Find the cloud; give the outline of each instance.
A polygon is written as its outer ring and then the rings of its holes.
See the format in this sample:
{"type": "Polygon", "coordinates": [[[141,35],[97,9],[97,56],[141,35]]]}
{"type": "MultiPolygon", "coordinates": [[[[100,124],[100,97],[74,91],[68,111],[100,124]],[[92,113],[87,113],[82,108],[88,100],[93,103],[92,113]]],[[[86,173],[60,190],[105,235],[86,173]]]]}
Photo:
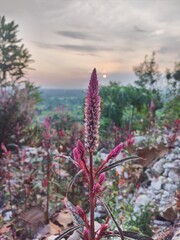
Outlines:
{"type": "Polygon", "coordinates": [[[83,45],[78,45],[62,44],[58,44],[57,46],[61,48],[74,51],[83,52],[90,52],[105,51],[111,51],[114,49],[110,48],[101,46],[83,45]]]}
{"type": "MultiPolygon", "coordinates": [[[[68,76],[69,69],[80,66],[86,71],[93,65],[111,72],[116,72],[115,75],[111,75],[111,80],[122,79],[124,82],[129,79],[134,79],[131,75],[122,75],[121,72],[133,72],[132,67],[136,65],[143,60],[146,54],[150,54],[154,49],[157,53],[157,60],[164,68],[169,67],[169,61],[174,62],[179,60],[180,54],[180,20],[179,16],[180,0],[174,0],[173,3],[167,0],[155,1],[129,0],[123,1],[115,0],[111,1],[97,0],[66,0],[55,0],[51,1],[47,0],[34,0],[28,1],[20,0],[16,1],[8,0],[4,1],[0,0],[1,4],[1,12],[6,15],[8,20],[15,20],[19,25],[19,33],[18,33],[32,53],[37,64],[36,68],[39,75],[46,70],[50,72],[57,72],[66,70],[68,76]]],[[[69,79],[75,79],[72,73],[69,79]]],[[[66,79],[65,74],[61,79],[66,79]]],[[[81,74],[80,70],[76,75],[81,74]]]]}
{"type": "Polygon", "coordinates": [[[148,31],[146,30],[145,30],[137,26],[134,26],[134,30],[137,32],[142,33],[146,33],[148,31]]]}
{"type": "Polygon", "coordinates": [[[74,39],[89,40],[96,40],[97,38],[90,35],[84,32],[72,31],[57,31],[56,33],[59,35],[66,37],[68,37],[74,39]]]}
{"type": "Polygon", "coordinates": [[[152,35],[160,35],[164,34],[165,31],[162,29],[159,29],[155,30],[153,33],[152,31],[152,35]]]}
{"type": "Polygon", "coordinates": [[[53,49],[54,47],[54,49],[61,48],[67,50],[79,52],[89,52],[91,53],[103,51],[113,51],[113,48],[106,47],[93,45],[80,45],[64,44],[53,44],[37,42],[32,42],[37,46],[41,48],[49,49],[53,49]]]}

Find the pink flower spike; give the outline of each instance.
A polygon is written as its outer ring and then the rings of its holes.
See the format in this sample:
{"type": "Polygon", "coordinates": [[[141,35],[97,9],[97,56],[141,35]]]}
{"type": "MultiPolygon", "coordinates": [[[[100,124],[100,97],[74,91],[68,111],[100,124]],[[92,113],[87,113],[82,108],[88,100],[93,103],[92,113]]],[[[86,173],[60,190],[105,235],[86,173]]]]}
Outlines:
{"type": "Polygon", "coordinates": [[[73,156],[76,161],[78,161],[78,159],[79,157],[77,148],[75,147],[73,150],[73,156]]]}
{"type": "Polygon", "coordinates": [[[85,227],[83,235],[84,239],[85,240],[90,240],[90,231],[86,228],[85,227]]]}
{"type": "Polygon", "coordinates": [[[43,133],[44,139],[47,141],[49,141],[51,137],[50,130],[51,129],[50,118],[46,118],[44,122],[44,125],[45,129],[43,133]]]}
{"type": "Polygon", "coordinates": [[[83,209],[78,205],[76,207],[76,211],[79,216],[83,219],[87,216],[86,215],[83,209]]]}
{"type": "Polygon", "coordinates": [[[105,173],[101,173],[103,174],[100,174],[98,181],[98,182],[101,186],[104,182],[105,180],[105,173]]]}
{"type": "Polygon", "coordinates": [[[93,188],[93,192],[95,195],[99,193],[100,191],[101,185],[98,183],[96,183],[93,188]]]}
{"type": "Polygon", "coordinates": [[[10,154],[10,150],[9,152],[3,143],[1,145],[1,149],[3,150],[5,155],[8,156],[10,154]]]}
{"type": "Polygon", "coordinates": [[[133,145],[135,141],[134,137],[133,139],[133,134],[131,133],[128,138],[126,142],[127,143],[127,147],[133,145]]]}
{"type": "Polygon", "coordinates": [[[88,90],[85,103],[85,144],[86,148],[90,151],[93,152],[97,149],[99,140],[99,129],[100,111],[101,99],[99,95],[98,81],[96,71],[96,69],[94,69],[92,73],[91,78],[89,84],[88,90]]]}
{"type": "Polygon", "coordinates": [[[118,155],[121,151],[122,150],[124,145],[122,144],[124,143],[122,143],[118,145],[112,150],[111,151],[107,157],[107,160],[105,161],[107,161],[114,158],[118,156],[118,155]]]}
{"type": "Polygon", "coordinates": [[[102,224],[100,228],[101,233],[102,233],[108,230],[109,229],[109,225],[107,224],[102,224]]]}
{"type": "Polygon", "coordinates": [[[76,148],[78,152],[82,159],[84,159],[86,155],[86,150],[83,144],[79,139],[77,142],[76,148]]]}

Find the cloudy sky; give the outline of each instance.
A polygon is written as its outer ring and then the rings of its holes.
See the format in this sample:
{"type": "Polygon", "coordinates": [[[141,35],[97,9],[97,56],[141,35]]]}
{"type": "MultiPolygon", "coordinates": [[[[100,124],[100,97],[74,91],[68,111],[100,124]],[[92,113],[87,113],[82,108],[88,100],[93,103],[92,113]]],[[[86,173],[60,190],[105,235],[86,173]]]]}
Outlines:
{"type": "Polygon", "coordinates": [[[38,85],[45,87],[58,88],[82,88],[86,87],[92,69],[96,66],[99,77],[100,84],[104,84],[110,81],[117,81],[123,84],[134,81],[133,67],[142,62],[146,54],[151,55],[153,50],[157,52],[156,58],[159,65],[159,69],[163,71],[168,67],[172,68],[175,62],[180,60],[180,0],[70,0],[0,0],[0,15],[5,15],[8,21],[13,20],[19,25],[19,37],[22,37],[25,45],[31,53],[35,62],[31,65],[35,70],[29,72],[28,77],[38,85]],[[108,78],[102,78],[105,73],[108,78]]]}

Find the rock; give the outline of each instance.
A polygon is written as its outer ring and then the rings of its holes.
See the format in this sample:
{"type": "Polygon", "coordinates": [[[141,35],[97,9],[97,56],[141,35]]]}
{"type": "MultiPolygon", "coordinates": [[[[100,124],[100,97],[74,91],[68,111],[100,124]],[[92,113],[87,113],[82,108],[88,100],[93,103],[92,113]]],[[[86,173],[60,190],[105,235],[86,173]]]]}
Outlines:
{"type": "Polygon", "coordinates": [[[179,184],[180,180],[180,174],[179,174],[173,170],[170,170],[168,175],[173,181],[175,183],[179,184]]]}
{"type": "Polygon", "coordinates": [[[103,205],[102,206],[101,202],[98,202],[96,207],[95,210],[95,219],[99,219],[98,218],[102,219],[107,217],[107,212],[103,205]]]}
{"type": "Polygon", "coordinates": [[[164,184],[163,189],[167,190],[168,192],[168,193],[172,194],[173,193],[177,190],[177,186],[173,184],[169,183],[165,183],[167,184],[164,184]]]}
{"type": "Polygon", "coordinates": [[[156,194],[154,197],[154,199],[158,200],[161,199],[161,195],[160,194],[156,194]]]}
{"type": "Polygon", "coordinates": [[[163,176],[159,176],[161,177],[156,178],[158,179],[154,178],[151,183],[151,187],[156,190],[160,190],[163,183],[164,183],[165,179],[163,176]]]}
{"type": "Polygon", "coordinates": [[[170,169],[165,169],[163,173],[163,176],[166,177],[168,176],[169,170],[170,169]]]}
{"type": "Polygon", "coordinates": [[[157,173],[153,170],[149,168],[145,171],[146,177],[147,175],[148,180],[152,181],[155,177],[158,177],[157,173]]]}
{"type": "Polygon", "coordinates": [[[163,168],[168,169],[166,168],[170,169],[170,168],[174,169],[174,168],[178,169],[179,168],[177,164],[178,163],[172,162],[168,163],[165,163],[163,167],[163,168]]]}
{"type": "Polygon", "coordinates": [[[129,178],[129,176],[127,172],[124,172],[124,178],[127,179],[129,178]]]}
{"type": "Polygon", "coordinates": [[[173,227],[174,232],[174,236],[173,236],[172,240],[179,240],[180,238],[180,218],[178,218],[173,227]]]}
{"type": "Polygon", "coordinates": [[[143,136],[137,136],[133,137],[134,139],[134,144],[137,145],[141,145],[139,144],[143,143],[147,141],[147,137],[143,136]]]}
{"type": "Polygon", "coordinates": [[[140,210],[141,206],[144,206],[151,202],[150,198],[145,195],[139,195],[136,200],[135,203],[134,207],[134,211],[137,212],[140,210]]]}
{"type": "MultiPolygon", "coordinates": [[[[55,240],[57,237],[57,235],[52,235],[48,237],[47,236],[47,240],[55,240]]],[[[61,239],[64,240],[65,240],[65,238],[61,239]]],[[[37,240],[38,240],[38,239],[37,238],[37,240]]]]}
{"type": "Polygon", "coordinates": [[[163,207],[159,209],[160,213],[160,216],[169,221],[174,222],[175,222],[175,221],[177,218],[176,205],[174,204],[172,205],[167,206],[169,207],[163,207]]]}
{"type": "Polygon", "coordinates": [[[156,143],[159,144],[163,142],[163,135],[162,137],[161,135],[156,138],[156,143]]]}
{"type": "Polygon", "coordinates": [[[173,240],[179,240],[180,238],[180,229],[177,229],[177,230],[174,235],[172,239],[173,240]]]}
{"type": "Polygon", "coordinates": [[[171,162],[174,158],[175,157],[174,153],[171,153],[167,155],[166,156],[167,161],[171,162]]]}
{"type": "Polygon", "coordinates": [[[119,165],[120,166],[116,167],[116,170],[121,177],[123,173],[125,168],[123,167],[125,166],[119,165]]]}
{"type": "Polygon", "coordinates": [[[173,180],[169,177],[167,177],[168,184],[169,183],[173,183],[173,180]]]}
{"type": "Polygon", "coordinates": [[[159,226],[171,226],[171,222],[169,221],[156,220],[152,221],[155,222],[153,223],[159,226]]]}
{"type": "Polygon", "coordinates": [[[165,198],[169,198],[170,196],[170,192],[166,190],[163,190],[162,196],[160,197],[165,198]]]}
{"type": "Polygon", "coordinates": [[[35,155],[33,156],[37,155],[38,151],[37,148],[29,147],[27,148],[26,149],[26,153],[29,157],[29,155],[35,155]]]}
{"type": "Polygon", "coordinates": [[[99,153],[99,156],[101,160],[105,160],[107,158],[108,154],[104,153],[99,153]]]}
{"type": "Polygon", "coordinates": [[[12,211],[10,210],[5,210],[2,212],[3,218],[3,220],[6,222],[11,220],[13,215],[12,211]]]}
{"type": "Polygon", "coordinates": [[[73,231],[75,232],[66,240],[81,240],[79,233],[77,231],[73,231]]]}
{"type": "Polygon", "coordinates": [[[152,168],[152,169],[160,175],[164,172],[164,166],[163,166],[166,160],[166,159],[163,158],[161,159],[157,162],[156,162],[152,168]]]}

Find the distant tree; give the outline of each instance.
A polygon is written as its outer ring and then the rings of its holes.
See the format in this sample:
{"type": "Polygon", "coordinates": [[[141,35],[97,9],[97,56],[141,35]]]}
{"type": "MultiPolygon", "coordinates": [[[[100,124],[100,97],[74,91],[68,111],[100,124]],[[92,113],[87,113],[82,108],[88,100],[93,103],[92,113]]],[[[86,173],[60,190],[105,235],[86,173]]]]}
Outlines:
{"type": "Polygon", "coordinates": [[[138,66],[134,67],[134,69],[135,75],[139,78],[135,82],[137,86],[145,88],[150,88],[154,93],[156,89],[156,85],[160,79],[160,75],[161,76],[158,70],[158,66],[155,60],[155,52],[153,52],[151,57],[149,58],[147,54],[145,57],[144,62],[139,64],[138,66]]]}
{"type": "Polygon", "coordinates": [[[144,105],[148,105],[148,103],[150,100],[150,95],[149,91],[145,89],[143,90],[136,87],[130,86],[121,86],[116,83],[110,83],[110,85],[101,87],[100,92],[100,94],[102,98],[102,117],[104,117],[110,119],[116,126],[121,127],[122,127],[122,119],[124,112],[125,108],[130,107],[132,110],[131,119],[128,120],[131,121],[134,115],[135,110],[138,112],[142,110],[144,105]]]}
{"type": "Polygon", "coordinates": [[[38,87],[35,87],[33,83],[24,79],[25,74],[31,60],[31,56],[28,50],[24,46],[21,42],[22,40],[17,38],[18,26],[14,21],[7,23],[4,16],[0,18],[0,145],[3,141],[4,144],[13,143],[23,143],[19,140],[27,141],[28,138],[27,133],[29,130],[30,126],[34,119],[34,110],[36,105],[41,99],[38,87]]]}
{"type": "Polygon", "coordinates": [[[166,76],[168,88],[168,91],[166,96],[166,100],[164,108],[164,119],[166,123],[172,123],[176,120],[180,118],[180,110],[179,112],[180,106],[180,62],[176,62],[173,70],[167,69],[166,72],[166,76]]]}
{"type": "Polygon", "coordinates": [[[180,62],[176,62],[174,68],[174,70],[172,71],[169,69],[166,70],[166,77],[168,84],[168,88],[169,86],[170,94],[172,92],[176,94],[180,94],[180,62]]]}
{"type": "Polygon", "coordinates": [[[28,67],[29,63],[32,61],[31,56],[27,48],[25,48],[23,44],[21,44],[22,39],[18,39],[17,35],[18,31],[18,26],[14,21],[8,22],[6,22],[5,16],[1,17],[0,18],[0,85],[5,84],[6,80],[10,77],[11,83],[15,82],[21,78],[25,75],[25,71],[28,67]]]}
{"type": "Polygon", "coordinates": [[[152,52],[152,54],[150,58],[146,55],[143,63],[142,63],[134,68],[135,75],[139,78],[135,81],[136,85],[142,88],[150,90],[152,94],[152,98],[150,102],[149,103],[149,107],[152,114],[152,119],[153,123],[155,120],[155,116],[156,116],[155,112],[163,106],[161,98],[160,90],[157,85],[157,84],[161,79],[161,75],[158,69],[158,65],[155,60],[155,52],[152,52]],[[152,106],[153,104],[153,108],[152,106]]]}

